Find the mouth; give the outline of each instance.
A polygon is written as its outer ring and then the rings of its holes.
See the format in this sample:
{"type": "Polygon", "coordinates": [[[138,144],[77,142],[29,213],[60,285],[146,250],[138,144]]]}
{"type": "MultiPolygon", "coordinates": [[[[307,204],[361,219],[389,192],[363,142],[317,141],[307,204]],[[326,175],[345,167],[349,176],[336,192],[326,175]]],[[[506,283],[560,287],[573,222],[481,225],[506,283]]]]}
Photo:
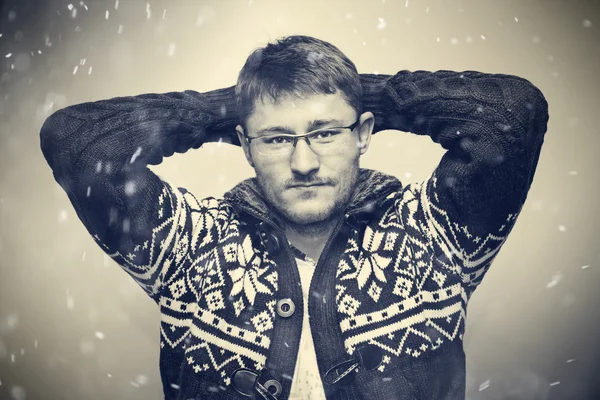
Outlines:
{"type": "Polygon", "coordinates": [[[326,185],[322,183],[319,183],[315,184],[311,184],[293,185],[289,187],[291,188],[295,188],[299,189],[316,187],[320,186],[324,186],[326,185]]]}

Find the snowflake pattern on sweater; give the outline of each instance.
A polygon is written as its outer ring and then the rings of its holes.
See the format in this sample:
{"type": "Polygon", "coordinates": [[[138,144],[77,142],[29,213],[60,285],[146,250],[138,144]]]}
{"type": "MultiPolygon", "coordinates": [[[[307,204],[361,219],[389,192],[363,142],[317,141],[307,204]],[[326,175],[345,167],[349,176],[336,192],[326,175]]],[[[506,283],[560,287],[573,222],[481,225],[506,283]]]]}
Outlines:
{"type": "MultiPolygon", "coordinates": [[[[367,225],[362,236],[355,230],[337,267],[335,305],[346,350],[351,356],[361,343],[375,343],[387,352],[377,370],[382,373],[398,357],[417,357],[442,345],[445,341],[462,340],[466,305],[475,280],[481,278],[506,236],[493,232],[478,241],[495,250],[479,252],[486,262],[467,254],[459,242],[443,242],[449,237],[456,237],[455,224],[448,225],[446,220],[425,214],[433,207],[423,190],[426,185],[422,182],[408,185],[398,192],[390,194],[383,204],[381,217],[367,225]],[[477,268],[462,270],[456,259],[459,254],[477,268]],[[435,225],[443,239],[435,240],[430,227],[435,225]],[[443,254],[444,263],[434,254],[443,254]]],[[[186,364],[200,379],[212,382],[217,375],[223,387],[230,387],[232,373],[239,368],[262,369],[265,365],[270,344],[269,332],[274,327],[277,284],[277,266],[270,257],[268,250],[259,243],[253,243],[251,232],[240,232],[240,222],[232,208],[225,201],[209,198],[199,201],[187,191],[164,185],[173,209],[161,212],[165,227],[186,216],[194,221],[191,237],[180,236],[167,259],[179,266],[164,283],[165,290],[160,297],[161,316],[161,347],[182,352],[186,364]]],[[[145,284],[129,265],[123,265],[152,295],[152,285],[145,284]]],[[[112,254],[120,263],[123,259],[120,254],[112,254]]],[[[169,268],[171,263],[167,261],[162,268],[169,268]]],[[[372,176],[381,173],[363,171],[372,176]]],[[[509,214],[507,224],[515,218],[509,214]]]]}
{"type": "MultiPolygon", "coordinates": [[[[462,345],[467,304],[514,225],[532,182],[548,120],[547,104],[539,89],[520,77],[471,71],[401,71],[392,76],[361,74],[365,108],[376,114],[375,131],[394,129],[428,136],[448,150],[428,180],[403,186],[395,177],[362,168],[340,233],[336,234],[330,251],[317,266],[311,286],[311,329],[321,374],[342,360],[355,360],[362,345],[374,345],[384,353],[375,371],[358,368],[352,383],[343,387],[325,386],[327,398],[362,396],[372,398],[458,398],[464,395],[464,357],[462,345]]],[[[236,125],[234,87],[201,94],[193,91],[125,97],[71,106],[52,115],[41,129],[41,147],[58,183],[63,187],[82,222],[98,243],[161,308],[161,374],[166,398],[230,398],[233,372],[243,367],[266,374],[271,373],[282,385],[281,399],[288,397],[299,343],[299,325],[303,312],[296,266],[288,246],[276,227],[281,225],[261,196],[254,178],[242,182],[220,199],[211,197],[200,200],[187,191],[163,181],[146,167],[176,152],[198,147],[236,125]],[[296,300],[297,314],[284,320],[275,312],[280,297],[290,297],[296,300]],[[264,231],[265,222],[274,229],[264,231]]]]}

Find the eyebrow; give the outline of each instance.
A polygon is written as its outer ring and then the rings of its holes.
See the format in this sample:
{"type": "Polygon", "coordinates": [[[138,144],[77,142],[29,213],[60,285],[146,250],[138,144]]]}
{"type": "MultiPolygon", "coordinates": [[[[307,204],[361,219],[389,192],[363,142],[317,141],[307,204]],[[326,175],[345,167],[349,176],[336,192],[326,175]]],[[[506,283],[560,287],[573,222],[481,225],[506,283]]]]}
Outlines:
{"type": "MultiPolygon", "coordinates": [[[[317,119],[319,120],[314,120],[309,123],[307,131],[308,132],[315,130],[330,124],[337,124],[333,126],[341,126],[342,122],[336,119],[317,119]]],[[[290,134],[297,134],[292,128],[284,126],[273,126],[267,127],[262,129],[257,132],[257,135],[263,133],[274,132],[290,134]]]]}

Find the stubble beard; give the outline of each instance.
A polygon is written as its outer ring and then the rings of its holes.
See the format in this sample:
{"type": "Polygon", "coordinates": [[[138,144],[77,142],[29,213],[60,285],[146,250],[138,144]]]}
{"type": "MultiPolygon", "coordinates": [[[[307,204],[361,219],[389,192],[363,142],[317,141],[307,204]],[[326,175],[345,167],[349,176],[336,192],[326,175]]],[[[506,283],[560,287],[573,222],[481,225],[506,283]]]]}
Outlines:
{"type": "Polygon", "coordinates": [[[333,204],[324,215],[318,214],[316,218],[311,218],[313,221],[306,222],[301,216],[295,215],[288,210],[282,207],[276,196],[277,190],[272,192],[263,185],[263,180],[258,177],[257,181],[264,198],[272,211],[275,212],[284,225],[282,228],[288,228],[303,234],[317,234],[326,230],[343,216],[353,194],[358,176],[358,166],[350,178],[342,198],[334,199],[333,204]]]}

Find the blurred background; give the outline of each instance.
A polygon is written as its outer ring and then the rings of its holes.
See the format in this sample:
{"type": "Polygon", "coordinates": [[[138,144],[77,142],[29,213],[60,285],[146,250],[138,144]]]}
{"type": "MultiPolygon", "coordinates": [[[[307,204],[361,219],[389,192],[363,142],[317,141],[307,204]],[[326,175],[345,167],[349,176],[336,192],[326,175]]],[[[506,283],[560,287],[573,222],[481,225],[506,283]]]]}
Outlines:
{"type": "MultiPolygon", "coordinates": [[[[600,5],[595,1],[443,1],[439,0],[291,1],[243,0],[199,1],[72,0],[0,1],[0,399],[163,399],[159,370],[159,313],[156,306],[123,270],[102,252],[79,221],[67,197],[54,180],[39,148],[39,130],[47,115],[67,105],[125,95],[193,89],[201,92],[235,84],[238,73],[250,51],[286,34],[306,34],[329,41],[345,52],[361,72],[392,74],[400,70],[474,70],[523,76],[542,90],[549,103],[550,121],[536,174],[524,208],[515,227],[469,306],[465,341],[468,399],[600,399],[600,330],[599,169],[600,5]]],[[[254,175],[238,147],[210,143],[197,150],[172,156],[152,169],[162,177],[203,197],[219,196],[243,179],[254,175]]],[[[445,151],[428,138],[393,130],[376,134],[361,166],[393,174],[404,183],[427,179],[445,151]]]]}

